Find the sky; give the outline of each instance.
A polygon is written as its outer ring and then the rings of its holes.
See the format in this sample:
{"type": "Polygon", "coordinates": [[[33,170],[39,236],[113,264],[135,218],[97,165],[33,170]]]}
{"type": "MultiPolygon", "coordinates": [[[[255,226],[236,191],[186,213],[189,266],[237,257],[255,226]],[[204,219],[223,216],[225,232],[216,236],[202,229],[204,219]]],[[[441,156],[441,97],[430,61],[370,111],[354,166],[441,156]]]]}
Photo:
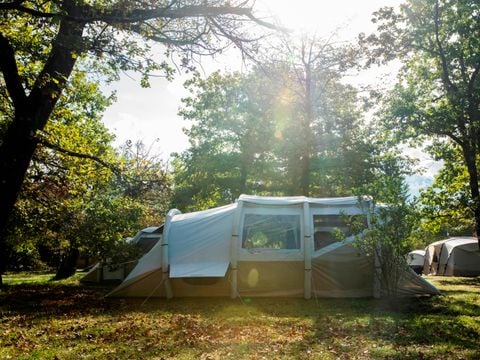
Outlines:
{"type": "MultiPolygon", "coordinates": [[[[172,152],[180,152],[188,148],[188,140],[181,129],[188,124],[177,114],[181,101],[187,94],[183,86],[184,81],[189,78],[187,74],[179,74],[172,82],[159,78],[152,79],[150,88],[145,89],[140,86],[139,78],[132,73],[104,89],[108,91],[115,90],[117,94],[117,102],[105,112],[104,121],[107,126],[117,137],[116,144],[120,145],[127,140],[141,140],[149,146],[155,143],[154,150],[167,160],[172,152]]],[[[384,6],[398,6],[402,0],[297,0],[257,0],[256,5],[259,15],[272,21],[276,21],[298,33],[305,32],[315,33],[319,38],[326,38],[336,31],[338,40],[355,40],[360,32],[370,33],[376,29],[371,22],[372,13],[384,6]]],[[[202,64],[207,74],[215,69],[230,70],[242,70],[242,64],[238,61],[240,54],[232,52],[228,55],[217,59],[205,58],[202,64]]],[[[381,71],[373,70],[360,74],[353,81],[359,85],[378,82],[381,76],[387,74],[393,79],[398,67],[392,66],[381,71]]],[[[438,171],[439,165],[430,160],[422,152],[415,152],[422,158],[421,165],[428,170],[423,174],[430,178],[438,171]]]]}

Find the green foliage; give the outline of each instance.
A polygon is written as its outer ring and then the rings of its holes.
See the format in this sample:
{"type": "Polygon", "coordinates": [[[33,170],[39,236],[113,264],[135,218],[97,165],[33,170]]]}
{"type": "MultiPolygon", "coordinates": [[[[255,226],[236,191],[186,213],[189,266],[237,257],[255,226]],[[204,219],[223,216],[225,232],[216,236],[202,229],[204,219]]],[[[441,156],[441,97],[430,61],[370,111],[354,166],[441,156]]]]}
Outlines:
{"type": "MultiPolygon", "coordinates": [[[[361,194],[371,195],[376,204],[372,207],[363,210],[368,214],[369,227],[365,229],[355,237],[354,245],[361,250],[375,259],[376,267],[376,275],[380,283],[381,291],[389,297],[396,297],[398,285],[407,267],[405,256],[417,242],[415,232],[418,227],[419,219],[417,210],[413,201],[409,199],[408,190],[404,177],[406,169],[401,161],[390,153],[382,158],[380,171],[372,182],[363,188],[356,189],[361,194]]],[[[356,219],[352,219],[349,225],[353,233],[359,233],[363,224],[356,219]]]]}
{"type": "MultiPolygon", "coordinates": [[[[480,145],[480,41],[477,34],[480,29],[478,18],[480,7],[479,1],[465,0],[460,1],[410,0],[401,6],[399,11],[395,11],[391,8],[383,8],[375,14],[374,20],[378,25],[378,32],[368,37],[361,36],[361,41],[369,47],[370,62],[379,62],[399,59],[403,66],[397,85],[385,98],[386,105],[381,121],[388,129],[393,130],[398,140],[413,139],[419,143],[426,139],[432,139],[442,144],[443,150],[438,152],[438,146],[434,152],[438,159],[449,161],[449,155],[452,151],[457,153],[456,161],[460,161],[466,172],[464,179],[453,184],[442,183],[442,179],[437,179],[437,185],[424,195],[424,199],[429,198],[430,205],[437,207],[447,205],[440,210],[446,213],[453,208],[440,198],[445,194],[446,187],[450,187],[447,194],[463,204],[468,203],[472,211],[465,212],[462,224],[466,226],[468,216],[475,221],[476,234],[480,234],[480,201],[478,160],[480,145]],[[468,191],[457,186],[461,182],[468,179],[468,191]],[[458,191],[453,192],[455,186],[458,191]]],[[[445,178],[453,174],[452,169],[446,171],[440,176],[445,178]]],[[[440,231],[439,227],[435,225],[435,231],[440,231]]]]}
{"type": "MultiPolygon", "coordinates": [[[[84,1],[66,0],[42,2],[28,0],[1,3],[0,11],[0,168],[0,288],[4,271],[6,246],[6,230],[25,179],[31,173],[29,166],[40,143],[49,149],[40,149],[36,154],[41,165],[33,171],[36,178],[26,184],[36,190],[43,186],[54,195],[43,204],[43,211],[57,212],[65,218],[60,224],[76,224],[77,229],[88,216],[83,210],[96,192],[107,195],[111,204],[127,210],[132,208],[130,204],[111,200],[117,194],[108,187],[113,185],[110,171],[97,169],[100,164],[112,170],[111,161],[116,156],[109,145],[109,136],[97,119],[106,103],[106,98],[92,99],[92,94],[97,93],[96,85],[90,82],[98,73],[106,80],[117,79],[121,71],[134,70],[142,75],[141,86],[148,86],[148,78],[153,73],[172,79],[177,60],[186,71],[192,71],[196,60],[205,55],[213,55],[226,49],[233,44],[245,53],[253,53],[257,47],[258,34],[251,36],[248,26],[253,22],[271,28],[267,23],[255,18],[249,0],[231,3],[215,0],[156,1],[152,2],[124,1],[84,1]],[[84,88],[69,87],[75,80],[71,75],[82,72],[90,74],[84,88]],[[96,161],[87,163],[67,158],[72,156],[96,161]],[[50,210],[46,204],[54,198],[59,202],[50,210]],[[155,43],[162,44],[160,58],[155,43]],[[52,181],[42,182],[42,177],[52,181]]],[[[136,192],[124,195],[138,198],[144,189],[140,184],[156,182],[151,179],[130,184],[128,191],[136,192]]],[[[77,236],[72,233],[68,240],[73,247],[65,257],[75,259],[77,236]]],[[[66,240],[62,236],[56,238],[60,244],[66,240]]],[[[23,209],[28,212],[32,208],[26,204],[23,209]]],[[[97,204],[102,215],[102,205],[97,204]]]]}
{"type": "Polygon", "coordinates": [[[242,193],[260,193],[267,191],[272,181],[270,177],[272,165],[272,149],[274,145],[275,124],[269,114],[271,110],[269,103],[271,99],[268,87],[258,73],[245,76],[238,74],[222,75],[217,71],[204,81],[197,75],[185,85],[192,92],[192,96],[183,100],[184,105],[179,114],[193,123],[185,132],[189,136],[191,145],[189,149],[174,159],[175,175],[175,206],[193,205],[198,209],[231,202],[242,193]]]}
{"type": "Polygon", "coordinates": [[[458,147],[446,146],[443,144],[439,144],[430,150],[437,153],[442,152],[441,156],[444,160],[444,166],[435,177],[433,185],[420,193],[419,203],[421,211],[422,222],[421,226],[423,230],[435,236],[445,238],[449,236],[453,236],[466,235],[470,236],[475,232],[474,217],[473,215],[474,209],[470,194],[469,185],[469,177],[467,169],[462,163],[462,155],[458,147]]]}
{"type": "Polygon", "coordinates": [[[350,45],[337,45],[330,39],[323,39],[305,35],[300,41],[286,38],[279,49],[275,50],[275,57],[281,59],[268,69],[270,77],[279,78],[287,96],[286,101],[289,107],[289,112],[285,118],[281,142],[279,146],[279,156],[286,171],[285,175],[288,182],[287,193],[293,195],[300,194],[320,197],[350,195],[352,187],[364,182],[368,172],[368,159],[373,149],[367,144],[368,131],[362,124],[362,113],[356,88],[342,82],[347,71],[355,66],[355,52],[350,45]]]}
{"type": "Polygon", "coordinates": [[[355,188],[371,182],[374,171],[372,158],[378,149],[372,139],[372,130],[361,125],[361,113],[356,92],[353,87],[341,84],[340,69],[325,65],[334,56],[330,52],[318,55],[318,63],[312,63],[307,70],[312,72],[308,80],[315,84],[315,98],[309,115],[305,105],[308,96],[302,88],[302,79],[295,77],[302,71],[291,65],[287,58],[277,62],[267,62],[247,74],[221,74],[217,72],[204,80],[197,75],[185,85],[191,92],[179,114],[192,124],[185,131],[190,140],[190,149],[176,156],[173,163],[175,183],[174,206],[184,209],[203,208],[230,203],[242,193],[250,193],[262,195],[300,195],[308,188],[311,196],[340,196],[351,195],[355,188]]]}
{"type": "Polygon", "coordinates": [[[355,242],[356,246],[368,254],[374,256],[379,267],[376,269],[380,282],[381,290],[389,297],[393,297],[397,296],[398,283],[402,280],[402,275],[407,269],[407,265],[405,260],[405,256],[411,248],[409,240],[417,221],[417,214],[411,204],[407,204],[406,193],[403,193],[403,198],[399,198],[396,203],[383,206],[378,206],[369,214],[370,225],[355,242]]]}
{"type": "Polygon", "coordinates": [[[105,260],[110,259],[131,258],[130,250],[123,246],[122,239],[137,232],[141,228],[154,224],[161,224],[168,200],[168,181],[164,164],[159,158],[150,154],[142,143],[127,144],[119,155],[112,145],[113,137],[101,122],[101,115],[111,101],[101,94],[97,83],[88,80],[84,74],[77,72],[71,78],[51,117],[51,121],[41,134],[46,145],[39,146],[29,170],[10,222],[10,234],[7,239],[9,254],[8,265],[12,268],[20,266],[35,267],[41,266],[40,259],[50,266],[57,267],[75,250],[86,256],[91,256],[105,260]],[[71,151],[81,155],[86,154],[92,158],[72,156],[71,151]],[[56,146],[54,151],[48,144],[56,146]],[[93,159],[102,159],[101,163],[93,159]]]}

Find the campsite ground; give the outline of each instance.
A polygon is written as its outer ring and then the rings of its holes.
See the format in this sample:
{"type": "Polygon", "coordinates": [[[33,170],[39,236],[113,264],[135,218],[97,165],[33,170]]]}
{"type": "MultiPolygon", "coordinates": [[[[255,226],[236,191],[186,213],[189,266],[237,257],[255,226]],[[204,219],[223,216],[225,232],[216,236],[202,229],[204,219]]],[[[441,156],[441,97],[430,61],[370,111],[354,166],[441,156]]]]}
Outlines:
{"type": "Polygon", "coordinates": [[[141,299],[103,299],[108,287],[78,285],[78,277],[66,281],[52,282],[50,274],[14,274],[6,276],[7,290],[0,293],[0,359],[170,359],[240,359],[311,359],[385,359],[480,359],[480,278],[428,278],[445,294],[438,297],[394,300],[354,299],[320,299],[314,300],[271,298],[234,300],[217,298],[176,299],[172,300],[152,299],[143,304],[141,299]]]}

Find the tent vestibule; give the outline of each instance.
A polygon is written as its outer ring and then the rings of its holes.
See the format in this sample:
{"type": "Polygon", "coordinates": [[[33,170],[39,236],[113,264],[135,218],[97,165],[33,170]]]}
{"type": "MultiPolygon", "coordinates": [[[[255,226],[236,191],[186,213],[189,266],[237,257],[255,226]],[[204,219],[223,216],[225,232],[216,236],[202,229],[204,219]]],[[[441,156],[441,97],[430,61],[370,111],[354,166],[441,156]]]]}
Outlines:
{"type": "MultiPolygon", "coordinates": [[[[108,281],[123,281],[127,276],[136,266],[138,258],[121,263],[107,264],[99,262],[92,267],[85,276],[80,279],[81,282],[86,283],[98,283],[108,281]]],[[[127,238],[126,240],[129,245],[137,247],[140,255],[148,253],[157,243],[161,241],[163,230],[163,225],[159,226],[154,226],[142,229],[132,238],[127,238]]]]}

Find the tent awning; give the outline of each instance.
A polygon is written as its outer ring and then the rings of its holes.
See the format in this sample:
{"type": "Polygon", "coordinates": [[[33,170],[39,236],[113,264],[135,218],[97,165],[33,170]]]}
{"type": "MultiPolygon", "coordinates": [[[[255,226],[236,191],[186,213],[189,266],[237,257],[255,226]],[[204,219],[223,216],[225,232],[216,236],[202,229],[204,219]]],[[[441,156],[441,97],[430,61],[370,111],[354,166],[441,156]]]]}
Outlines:
{"type": "Polygon", "coordinates": [[[229,262],[223,261],[218,262],[200,262],[185,264],[171,264],[170,271],[170,278],[177,278],[200,277],[224,277],[229,266],[229,262]]]}

